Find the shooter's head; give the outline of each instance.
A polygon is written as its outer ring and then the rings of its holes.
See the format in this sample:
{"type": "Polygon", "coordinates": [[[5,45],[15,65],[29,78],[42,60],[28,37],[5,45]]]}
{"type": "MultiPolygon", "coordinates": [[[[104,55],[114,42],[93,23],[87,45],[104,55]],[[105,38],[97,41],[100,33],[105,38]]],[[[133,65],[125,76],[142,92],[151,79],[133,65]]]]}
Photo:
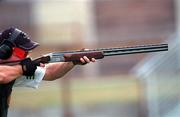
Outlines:
{"type": "Polygon", "coordinates": [[[0,60],[7,60],[13,57],[14,56],[15,56],[20,59],[22,59],[26,57],[29,51],[30,51],[38,46],[39,44],[31,40],[30,39],[27,35],[27,34],[16,28],[11,28],[4,30],[0,35],[0,60]]]}

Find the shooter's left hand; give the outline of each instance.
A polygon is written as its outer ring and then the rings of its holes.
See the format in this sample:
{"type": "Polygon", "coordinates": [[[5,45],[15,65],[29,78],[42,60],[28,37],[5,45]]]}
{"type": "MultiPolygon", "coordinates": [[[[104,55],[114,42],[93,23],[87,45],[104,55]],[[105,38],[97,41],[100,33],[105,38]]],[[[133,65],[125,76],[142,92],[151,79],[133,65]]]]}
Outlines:
{"type": "MultiPolygon", "coordinates": [[[[94,58],[89,58],[86,56],[82,56],[84,57],[80,58],[80,62],[73,62],[75,66],[76,65],[86,65],[88,63],[92,62],[96,62],[96,59],[94,58]]],[[[81,49],[82,50],[89,50],[87,49],[83,49],[85,48],[81,49]]]]}

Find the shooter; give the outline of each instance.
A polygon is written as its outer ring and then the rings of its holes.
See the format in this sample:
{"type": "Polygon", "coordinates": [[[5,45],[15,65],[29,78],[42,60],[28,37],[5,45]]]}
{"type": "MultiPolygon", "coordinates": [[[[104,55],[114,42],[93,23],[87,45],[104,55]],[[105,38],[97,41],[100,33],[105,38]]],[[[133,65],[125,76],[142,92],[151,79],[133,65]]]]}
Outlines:
{"type": "Polygon", "coordinates": [[[15,86],[30,87],[37,88],[39,84],[42,80],[46,80],[48,81],[55,80],[62,77],[72,69],[76,64],[83,65],[87,63],[94,62],[96,61],[93,57],[91,60],[85,56],[84,55],[81,59],[80,57],[78,62],[64,62],[50,63],[45,66],[45,65],[40,63],[40,66],[36,66],[33,61],[29,58],[27,58],[29,52],[38,46],[38,43],[35,42],[29,39],[29,37],[23,32],[18,29],[14,28],[10,28],[2,32],[0,36],[0,62],[17,61],[17,60],[21,61],[20,63],[12,66],[7,65],[3,64],[0,65],[0,117],[7,117],[10,96],[12,91],[12,87],[15,86]]]}

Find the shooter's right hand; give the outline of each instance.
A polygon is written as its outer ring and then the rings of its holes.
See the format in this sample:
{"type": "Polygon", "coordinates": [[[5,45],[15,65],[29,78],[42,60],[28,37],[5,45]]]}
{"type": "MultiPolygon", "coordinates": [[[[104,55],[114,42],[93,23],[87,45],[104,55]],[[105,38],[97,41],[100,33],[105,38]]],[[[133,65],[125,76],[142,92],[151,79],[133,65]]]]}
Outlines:
{"type": "Polygon", "coordinates": [[[20,62],[20,64],[22,67],[23,75],[28,76],[33,76],[35,72],[35,71],[37,68],[37,67],[30,58],[27,58],[23,60],[20,62]]]}

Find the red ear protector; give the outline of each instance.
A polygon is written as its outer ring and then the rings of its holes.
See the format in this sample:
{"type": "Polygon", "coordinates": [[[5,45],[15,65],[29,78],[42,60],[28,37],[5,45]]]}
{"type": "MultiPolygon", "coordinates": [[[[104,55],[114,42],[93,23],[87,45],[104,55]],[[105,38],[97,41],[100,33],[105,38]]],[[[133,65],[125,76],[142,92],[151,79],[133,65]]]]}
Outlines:
{"type": "Polygon", "coordinates": [[[15,44],[14,43],[16,39],[21,32],[20,30],[16,29],[14,29],[14,30],[10,36],[9,37],[9,38],[4,40],[0,46],[0,59],[3,59],[4,60],[9,58],[9,56],[10,58],[13,52],[13,47],[15,47],[15,44]]]}
{"type": "Polygon", "coordinates": [[[13,50],[13,54],[21,59],[27,58],[26,57],[28,52],[20,48],[14,47],[13,50]]]}

